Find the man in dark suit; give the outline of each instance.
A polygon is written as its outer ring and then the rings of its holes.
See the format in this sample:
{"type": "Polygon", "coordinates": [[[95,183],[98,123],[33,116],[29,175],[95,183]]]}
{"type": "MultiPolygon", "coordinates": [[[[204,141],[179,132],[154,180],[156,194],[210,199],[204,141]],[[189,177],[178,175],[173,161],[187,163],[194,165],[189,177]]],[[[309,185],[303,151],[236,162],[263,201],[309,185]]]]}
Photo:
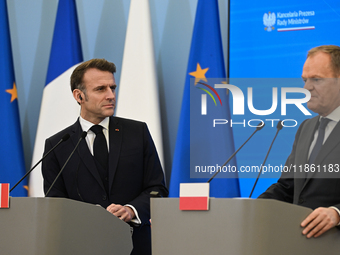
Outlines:
{"type": "Polygon", "coordinates": [[[114,77],[115,65],[103,59],[93,59],[79,65],[71,75],[71,88],[75,99],[81,107],[79,119],[72,125],[46,140],[45,147],[45,152],[50,150],[66,133],[71,137],[52,152],[43,162],[42,169],[44,180],[44,191],[47,192],[60,170],[75,147],[83,131],[87,132],[86,139],[81,141],[78,148],[48,194],[52,197],[62,197],[100,205],[120,219],[133,225],[134,229],[132,238],[134,247],[132,254],[151,254],[150,207],[150,192],[155,191],[164,196],[168,196],[168,191],[165,185],[163,171],[151,136],[145,123],[121,118],[113,117],[116,101],[116,85],[114,77]]]}
{"type": "Polygon", "coordinates": [[[300,224],[304,228],[302,233],[308,237],[317,237],[333,227],[339,225],[340,217],[340,125],[340,47],[329,45],[314,48],[309,51],[303,69],[302,77],[305,83],[304,88],[310,91],[312,97],[307,104],[308,108],[320,115],[310,119],[306,120],[300,125],[295,138],[292,151],[285,164],[290,169],[296,169],[296,171],[287,172],[283,172],[278,182],[270,186],[259,198],[271,198],[296,204],[314,209],[314,211],[300,224]]]}

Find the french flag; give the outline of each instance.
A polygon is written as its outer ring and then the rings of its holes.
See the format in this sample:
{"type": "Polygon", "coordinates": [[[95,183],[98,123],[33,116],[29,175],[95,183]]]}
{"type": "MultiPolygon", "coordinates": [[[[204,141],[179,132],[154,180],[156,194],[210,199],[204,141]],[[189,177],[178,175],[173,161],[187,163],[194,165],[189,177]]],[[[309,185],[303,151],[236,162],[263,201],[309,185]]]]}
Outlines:
{"type": "MultiPolygon", "coordinates": [[[[83,61],[78,23],[76,4],[75,0],[59,0],[50,57],[48,70],[46,80],[46,84],[43,93],[38,125],[35,143],[32,161],[32,165],[39,161],[43,154],[45,141],[49,137],[53,135],[68,126],[74,123],[79,116],[80,108],[73,96],[70,87],[70,77],[73,71],[79,63],[83,61]]],[[[41,172],[41,165],[38,165],[37,169],[31,173],[29,184],[29,196],[34,197],[44,197],[43,186],[43,180],[41,172]]]]}
{"type": "Polygon", "coordinates": [[[9,208],[9,183],[3,183],[1,184],[0,185],[0,208],[9,208]]]}

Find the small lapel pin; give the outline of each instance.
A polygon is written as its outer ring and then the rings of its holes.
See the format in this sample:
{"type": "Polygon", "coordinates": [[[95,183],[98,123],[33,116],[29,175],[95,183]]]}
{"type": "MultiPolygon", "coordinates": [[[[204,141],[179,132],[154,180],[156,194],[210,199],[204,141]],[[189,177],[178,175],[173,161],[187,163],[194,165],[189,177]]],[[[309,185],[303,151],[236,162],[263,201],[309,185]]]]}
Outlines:
{"type": "Polygon", "coordinates": [[[119,132],[119,129],[115,129],[116,132],[119,132]]]}

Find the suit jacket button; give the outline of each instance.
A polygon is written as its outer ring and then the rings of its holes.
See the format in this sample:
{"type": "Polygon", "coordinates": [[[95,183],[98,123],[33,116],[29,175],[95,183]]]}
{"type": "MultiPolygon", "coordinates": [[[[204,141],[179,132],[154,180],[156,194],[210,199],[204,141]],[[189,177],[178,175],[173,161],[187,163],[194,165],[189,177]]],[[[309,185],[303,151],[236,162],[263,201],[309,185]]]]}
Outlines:
{"type": "Polygon", "coordinates": [[[303,198],[299,198],[298,203],[301,204],[305,201],[304,200],[303,198]]]}
{"type": "Polygon", "coordinates": [[[102,199],[105,200],[107,199],[107,196],[105,195],[103,195],[102,199]]]}

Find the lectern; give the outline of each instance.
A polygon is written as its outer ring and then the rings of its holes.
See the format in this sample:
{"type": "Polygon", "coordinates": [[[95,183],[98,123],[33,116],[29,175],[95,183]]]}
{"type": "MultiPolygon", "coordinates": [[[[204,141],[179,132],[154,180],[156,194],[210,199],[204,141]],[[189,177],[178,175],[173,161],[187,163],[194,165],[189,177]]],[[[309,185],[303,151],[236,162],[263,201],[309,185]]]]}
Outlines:
{"type": "Polygon", "coordinates": [[[152,255],[170,255],[177,254],[186,255],[199,254],[263,255],[312,254],[340,254],[340,232],[336,227],[330,230],[320,237],[308,239],[302,234],[301,222],[312,210],[308,208],[269,199],[232,199],[210,198],[210,207],[208,211],[179,211],[179,198],[151,198],[152,239],[152,255]]]}
{"type": "Polygon", "coordinates": [[[132,245],[130,226],[108,212],[102,207],[72,200],[61,198],[16,198],[12,197],[10,200],[10,209],[0,209],[0,253],[3,254],[61,255],[72,254],[108,254],[127,255],[131,253],[132,245]]]}

